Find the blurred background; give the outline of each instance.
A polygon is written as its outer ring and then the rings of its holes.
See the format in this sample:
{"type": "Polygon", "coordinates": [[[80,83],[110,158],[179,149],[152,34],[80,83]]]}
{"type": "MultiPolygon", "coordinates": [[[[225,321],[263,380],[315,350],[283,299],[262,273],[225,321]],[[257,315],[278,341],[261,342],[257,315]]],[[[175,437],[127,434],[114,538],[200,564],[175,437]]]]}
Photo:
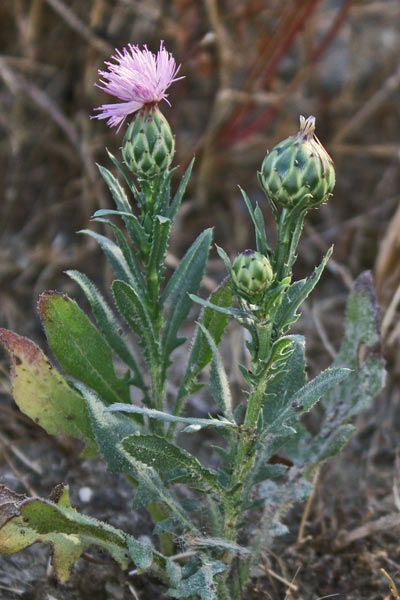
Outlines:
{"type": "MultiPolygon", "coordinates": [[[[195,169],[174,235],[168,262],[172,268],[196,235],[205,227],[215,226],[215,239],[231,256],[254,243],[252,229],[237,186],[243,186],[253,201],[259,201],[273,238],[271,217],[255,176],[268,149],[298,130],[299,114],[316,116],[317,134],[335,161],[338,184],[328,204],[309,214],[295,272],[301,278],[310,272],[330,245],[335,244],[334,257],[311,302],[306,304],[300,327],[309,344],[310,372],[317,372],[332,360],[340,339],[345,300],[356,276],[366,269],[373,269],[382,322],[383,346],[390,374],[387,391],[359,425],[364,435],[352,448],[366,453],[373,475],[359,482],[359,496],[349,510],[357,524],[367,502],[369,516],[380,517],[396,509],[378,502],[377,487],[387,501],[396,475],[395,449],[398,444],[400,355],[399,349],[400,253],[400,2],[395,0],[4,0],[0,5],[0,237],[0,325],[29,336],[46,348],[35,308],[38,295],[45,289],[58,289],[80,298],[78,291],[62,272],[68,268],[83,270],[103,289],[111,277],[97,245],[75,232],[86,227],[92,212],[112,204],[95,165],[96,161],[110,168],[105,146],[117,155],[124,133],[106,127],[105,122],[88,119],[95,107],[112,100],[94,86],[98,71],[115,49],[134,43],[158,50],[162,38],[186,77],[170,88],[171,109],[165,102],[161,107],[176,134],[175,186],[192,156],[196,156],[195,169]],[[373,479],[384,464],[384,482],[373,479]]],[[[210,260],[209,287],[225,275],[215,251],[210,260]]],[[[8,404],[3,428],[6,441],[21,435],[9,422],[14,410],[8,404]]],[[[346,598],[376,598],[372,593],[349,592],[346,598]]],[[[2,354],[1,371],[7,372],[7,360],[2,354]]],[[[400,570],[400,554],[390,558],[400,570]]],[[[345,481],[343,493],[346,498],[350,488],[345,481]]],[[[380,575],[377,595],[382,599],[380,575]]],[[[271,565],[282,574],[285,567],[271,565]]],[[[368,563],[372,575],[379,572],[368,563]]]]}

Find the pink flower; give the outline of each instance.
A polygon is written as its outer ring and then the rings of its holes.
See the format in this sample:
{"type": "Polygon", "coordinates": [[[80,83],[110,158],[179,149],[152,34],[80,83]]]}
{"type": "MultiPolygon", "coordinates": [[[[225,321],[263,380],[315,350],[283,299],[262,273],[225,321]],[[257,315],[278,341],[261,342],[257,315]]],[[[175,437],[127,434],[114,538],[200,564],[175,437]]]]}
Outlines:
{"type": "Polygon", "coordinates": [[[129,50],[123,47],[123,53],[118,50],[112,57],[117,63],[105,62],[108,67],[108,71],[98,71],[103,78],[96,86],[123,101],[122,103],[106,104],[94,109],[101,113],[90,118],[108,119],[107,123],[110,127],[118,125],[118,131],[128,115],[136,112],[144,107],[150,110],[162,100],[166,100],[168,104],[166,89],[174,82],[184,77],[175,77],[179,70],[172,55],[165,49],[161,40],[159,51],[156,55],[149,51],[146,44],[141,51],[138,46],[128,44],[129,50]]]}

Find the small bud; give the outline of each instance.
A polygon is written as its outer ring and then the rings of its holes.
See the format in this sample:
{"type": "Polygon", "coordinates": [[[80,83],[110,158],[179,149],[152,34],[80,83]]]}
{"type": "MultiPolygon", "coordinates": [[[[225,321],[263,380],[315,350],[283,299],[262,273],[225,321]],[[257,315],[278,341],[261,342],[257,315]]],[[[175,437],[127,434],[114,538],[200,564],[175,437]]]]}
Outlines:
{"type": "Polygon", "coordinates": [[[268,258],[260,253],[253,250],[244,250],[235,260],[232,266],[232,278],[234,286],[238,294],[247,300],[252,303],[256,303],[261,300],[263,295],[273,280],[273,272],[268,258]]]}
{"type": "Polygon", "coordinates": [[[137,177],[149,179],[160,175],[167,170],[173,159],[175,145],[173,136],[168,122],[161,112],[157,109],[151,112],[143,109],[131,123],[128,128],[123,141],[122,152],[126,165],[137,177]]]}
{"type": "Polygon", "coordinates": [[[300,131],[294,136],[288,138],[276,145],[263,161],[260,174],[260,182],[267,196],[275,203],[287,208],[291,208],[306,198],[308,207],[317,207],[327,200],[335,185],[335,174],[333,162],[331,158],[315,135],[315,118],[311,116],[306,119],[301,115],[300,120],[300,131]]]}

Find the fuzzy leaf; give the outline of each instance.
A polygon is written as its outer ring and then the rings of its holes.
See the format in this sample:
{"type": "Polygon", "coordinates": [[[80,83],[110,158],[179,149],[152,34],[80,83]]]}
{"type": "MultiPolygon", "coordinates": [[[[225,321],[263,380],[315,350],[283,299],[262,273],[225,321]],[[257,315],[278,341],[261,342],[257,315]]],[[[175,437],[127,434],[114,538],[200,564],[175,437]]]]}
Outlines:
{"type": "Polygon", "coordinates": [[[171,515],[180,521],[185,529],[196,531],[196,528],[187,514],[171,492],[165,487],[156,471],[145,465],[126,452],[121,443],[123,439],[139,431],[145,433],[145,430],[121,413],[108,412],[99,398],[92,392],[83,386],[78,386],[86,401],[92,424],[92,429],[101,455],[107,467],[111,472],[120,473],[131,477],[138,485],[133,505],[136,508],[158,502],[164,503],[171,510],[171,515]]]}
{"type": "Polygon", "coordinates": [[[256,241],[257,251],[266,256],[271,250],[267,242],[266,236],[265,225],[261,210],[257,204],[255,209],[253,210],[250,199],[248,197],[245,191],[239,186],[242,196],[244,200],[249,213],[254,225],[256,237],[256,241]]]}
{"type": "Polygon", "coordinates": [[[124,221],[133,243],[141,253],[147,255],[149,251],[149,244],[148,235],[140,223],[137,217],[132,213],[117,210],[107,209],[99,209],[94,213],[93,218],[95,220],[110,215],[120,216],[124,221]]]}
{"type": "MultiPolygon", "coordinates": [[[[91,230],[82,230],[78,233],[84,233],[96,240],[105,254],[117,278],[131,285],[136,286],[137,282],[133,276],[130,268],[119,246],[106,237],[91,230]]],[[[138,292],[142,289],[139,285],[138,292]]],[[[142,297],[142,301],[144,301],[144,297],[142,297]]]]}
{"type": "Polygon", "coordinates": [[[86,275],[74,270],[70,270],[65,273],[78,284],[85,294],[91,306],[93,314],[97,323],[102,331],[106,340],[110,346],[118,355],[132,370],[135,376],[134,384],[143,390],[145,386],[141,372],[138,366],[137,361],[132,351],[119,333],[120,326],[107,302],[90,279],[86,275]]]}
{"type": "Polygon", "coordinates": [[[172,223],[168,218],[158,215],[154,217],[153,226],[152,244],[148,261],[146,268],[149,286],[153,280],[157,285],[157,290],[161,274],[164,268],[164,262],[167,250],[169,237],[172,223]]]}
{"type": "Polygon", "coordinates": [[[194,302],[206,308],[212,309],[229,317],[233,317],[239,320],[244,320],[242,319],[250,320],[252,317],[245,311],[231,307],[227,306],[222,306],[215,304],[209,300],[205,300],[195,294],[189,294],[190,299],[194,302]]]}
{"type": "Polygon", "coordinates": [[[95,545],[107,551],[120,565],[123,569],[127,568],[130,561],[128,549],[128,541],[130,537],[124,532],[96,519],[80,514],[71,507],[68,496],[68,489],[61,484],[53,490],[49,499],[31,498],[17,494],[0,484],[0,554],[13,554],[20,551],[36,542],[42,542],[51,546],[52,554],[52,563],[61,583],[65,583],[70,576],[72,567],[88,547],[95,545]]]}
{"type": "Polygon", "coordinates": [[[321,264],[317,267],[309,278],[297,281],[288,288],[283,297],[282,303],[279,307],[275,321],[277,330],[279,331],[286,332],[290,326],[292,324],[297,321],[300,315],[297,314],[297,310],[310,294],[318,282],[325,267],[332,253],[332,248],[330,248],[326,254],[321,264]]]}
{"type": "Polygon", "coordinates": [[[198,484],[199,480],[205,484],[210,488],[216,490],[221,493],[223,489],[220,484],[216,472],[203,466],[197,459],[186,451],[158,436],[154,435],[141,435],[136,434],[127,437],[122,440],[122,445],[125,451],[139,461],[161,472],[168,472],[180,469],[184,469],[192,479],[194,484],[198,484]]]}
{"type": "Polygon", "coordinates": [[[146,361],[151,364],[155,364],[160,361],[159,356],[160,352],[158,343],[156,339],[152,321],[146,307],[135,289],[123,281],[115,280],[112,285],[112,288],[116,304],[120,313],[132,330],[138,335],[140,344],[143,350],[146,361]]]}
{"type": "Polygon", "coordinates": [[[127,543],[129,554],[138,569],[143,570],[150,568],[153,562],[153,549],[151,545],[147,543],[139,541],[131,537],[128,537],[127,543]]]}
{"type": "Polygon", "coordinates": [[[167,216],[173,223],[174,221],[180,205],[187,186],[187,184],[191,175],[192,170],[195,158],[193,158],[190,163],[183,177],[176,193],[172,201],[168,210],[167,216]]]}
{"type": "Polygon", "coordinates": [[[189,293],[197,293],[201,283],[204,273],[212,238],[212,230],[208,229],[198,236],[198,237],[186,253],[175,272],[169,281],[162,297],[161,303],[163,306],[168,298],[169,300],[169,308],[163,333],[163,361],[166,366],[171,352],[185,340],[177,337],[178,331],[188,314],[192,304],[189,293]]]}
{"type": "Polygon", "coordinates": [[[48,360],[40,348],[30,340],[5,329],[0,329],[0,341],[9,353],[12,363],[12,391],[14,399],[21,411],[52,435],[67,434],[83,441],[87,444],[85,455],[95,454],[96,450],[89,417],[84,400],[66,381],[48,360]]]}
{"type": "Polygon", "coordinates": [[[325,370],[291,396],[285,394],[281,397],[269,400],[264,410],[264,429],[263,434],[269,433],[282,434],[287,430],[285,423],[293,418],[297,418],[301,415],[309,411],[320,399],[325,394],[350,374],[350,370],[345,368],[332,368],[325,370]]]}
{"type": "Polygon", "coordinates": [[[202,600],[218,600],[217,592],[216,591],[217,587],[214,576],[226,570],[226,565],[220,561],[215,561],[211,562],[204,562],[201,567],[188,577],[181,580],[179,587],[175,588],[170,588],[168,591],[168,596],[176,598],[188,598],[198,596],[202,600]]]}
{"type": "Polygon", "coordinates": [[[57,359],[68,374],[87,385],[96,391],[105,403],[111,403],[122,399],[129,400],[127,383],[115,375],[111,349],[99,332],[86,315],[78,306],[75,301],[71,300],[67,295],[56,292],[44,292],[39,299],[38,308],[50,347],[57,359]]]}
{"type": "Polygon", "coordinates": [[[213,357],[211,362],[210,385],[212,395],[218,407],[226,418],[231,421],[233,421],[232,404],[232,397],[227,376],[225,370],[220,354],[212,336],[202,324],[198,324],[203,332],[212,351],[213,357]]]}
{"type": "Polygon", "coordinates": [[[184,423],[190,425],[183,431],[188,432],[195,432],[205,427],[222,427],[237,428],[237,424],[222,418],[218,419],[190,418],[176,416],[168,413],[145,407],[141,407],[130,404],[117,403],[108,407],[107,411],[117,412],[136,413],[166,422],[179,423],[184,423]]]}

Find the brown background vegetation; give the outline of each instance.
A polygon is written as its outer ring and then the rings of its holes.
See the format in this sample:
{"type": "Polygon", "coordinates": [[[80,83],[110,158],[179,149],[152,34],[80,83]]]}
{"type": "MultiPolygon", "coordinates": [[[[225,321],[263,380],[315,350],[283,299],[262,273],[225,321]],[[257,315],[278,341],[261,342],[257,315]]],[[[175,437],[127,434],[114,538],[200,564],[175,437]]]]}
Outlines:
{"type": "MultiPolygon", "coordinates": [[[[96,246],[75,231],[86,227],[91,213],[112,204],[95,168],[95,161],[107,165],[106,146],[116,154],[123,138],[100,121],[89,121],[93,108],[107,99],[94,85],[98,70],[113,51],[131,42],[157,50],[161,38],[181,65],[186,78],[169,89],[172,108],[162,107],[176,134],[178,178],[194,153],[196,166],[175,234],[169,260],[171,267],[202,227],[214,225],[216,241],[232,255],[255,242],[237,184],[262,206],[268,224],[273,225],[257,182],[256,173],[268,148],[297,130],[299,114],[317,116],[317,133],[336,163],[337,183],[333,199],[309,216],[295,272],[299,277],[308,273],[331,244],[335,244],[334,260],[311,302],[306,305],[300,328],[307,335],[311,372],[326,366],[339,344],[345,299],[355,277],[364,269],[373,269],[383,322],[383,345],[390,373],[387,391],[359,421],[360,435],[320,479],[310,518],[312,538],[299,550],[292,540],[265,559],[265,575],[256,583],[258,597],[308,599],[336,593],[338,598],[390,598],[389,586],[378,570],[383,567],[400,583],[399,524],[399,466],[394,465],[399,436],[399,392],[400,208],[399,164],[400,152],[400,3],[395,0],[3,0],[0,4],[0,224],[0,323],[45,345],[34,307],[39,293],[45,289],[60,289],[78,297],[78,292],[62,273],[67,267],[83,270],[104,289],[110,275],[96,246]],[[334,555],[329,548],[338,528],[351,531],[364,524],[367,528],[358,541],[334,555]],[[291,580],[300,568],[292,589],[272,574],[291,580]]],[[[29,464],[39,459],[37,448],[52,448],[48,437],[24,422],[7,398],[0,421],[2,474],[23,481],[17,491],[38,490],[45,495],[60,474],[55,467],[53,476],[39,477],[29,464]],[[11,447],[28,457],[26,465],[11,447]]],[[[13,570],[10,562],[0,567],[0,583],[29,594],[47,577],[35,573],[22,584],[5,575],[13,570]]],[[[70,466],[64,446],[43,452],[61,452],[69,476],[84,486],[91,469],[70,466]]],[[[118,598],[116,589],[129,589],[116,583],[114,591],[101,586],[94,597],[118,598]]],[[[217,281],[224,272],[213,254],[209,276],[217,281]]],[[[84,598],[77,583],[65,597],[84,598]]],[[[156,598],[155,592],[142,592],[142,600],[156,598]]],[[[299,516],[291,515],[292,529],[298,528],[299,516]]],[[[7,379],[3,378],[2,389],[7,393],[7,379]]],[[[51,591],[60,599],[65,591],[51,591]]]]}

